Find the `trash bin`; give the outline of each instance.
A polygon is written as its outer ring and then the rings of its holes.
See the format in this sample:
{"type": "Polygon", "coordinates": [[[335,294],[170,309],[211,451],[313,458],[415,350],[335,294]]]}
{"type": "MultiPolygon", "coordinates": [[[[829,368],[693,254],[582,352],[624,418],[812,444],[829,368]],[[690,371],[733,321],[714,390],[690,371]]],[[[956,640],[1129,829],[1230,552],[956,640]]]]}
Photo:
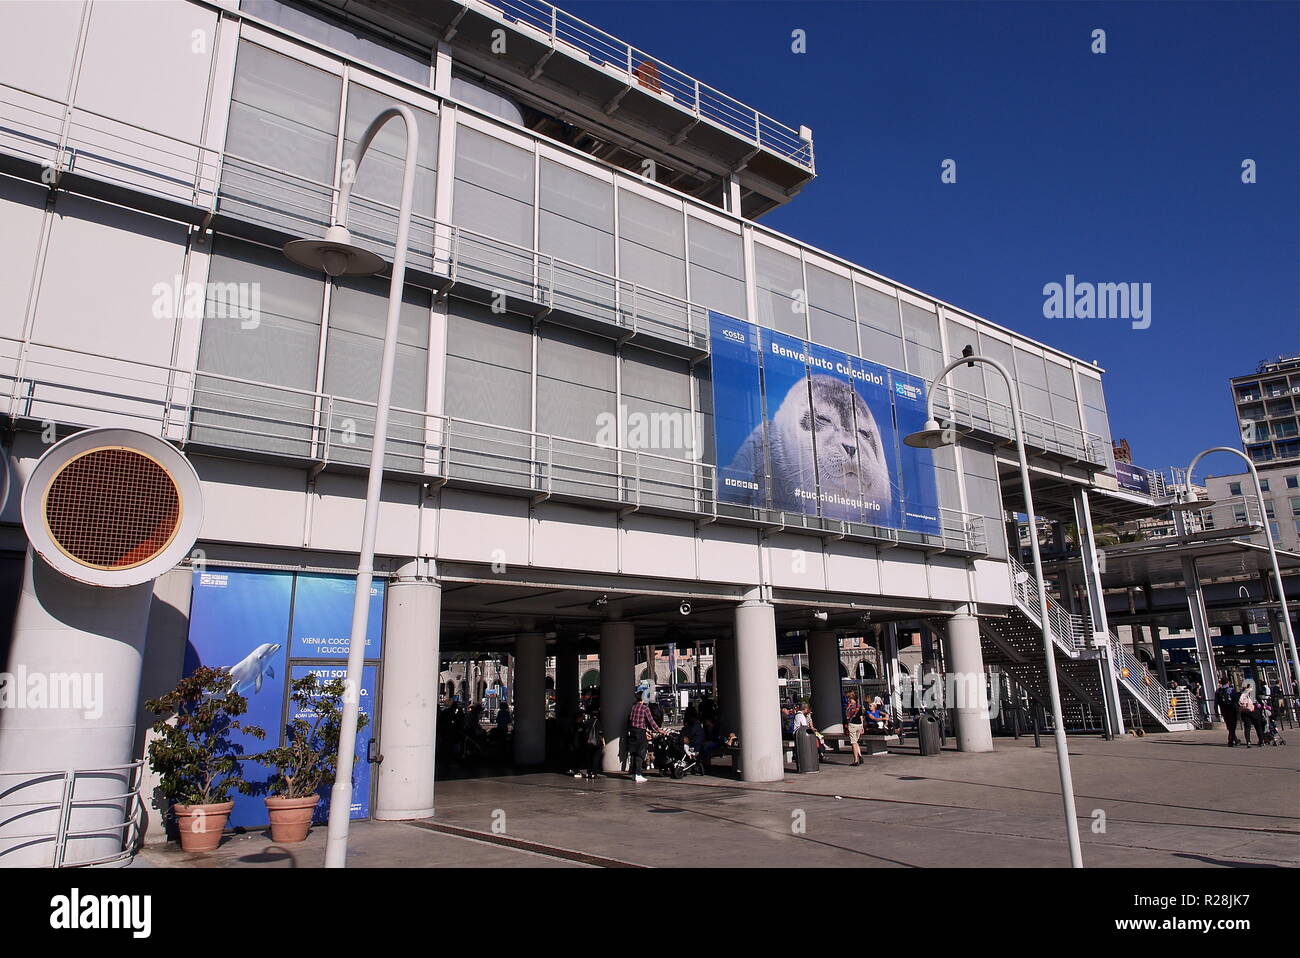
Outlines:
{"type": "Polygon", "coordinates": [[[795,749],[796,771],[800,773],[813,773],[819,771],[818,745],[816,736],[805,727],[801,726],[795,730],[795,749]]]}
{"type": "Polygon", "coordinates": [[[939,754],[941,750],[938,719],[933,715],[923,712],[917,716],[917,730],[920,754],[926,756],[939,754]]]}

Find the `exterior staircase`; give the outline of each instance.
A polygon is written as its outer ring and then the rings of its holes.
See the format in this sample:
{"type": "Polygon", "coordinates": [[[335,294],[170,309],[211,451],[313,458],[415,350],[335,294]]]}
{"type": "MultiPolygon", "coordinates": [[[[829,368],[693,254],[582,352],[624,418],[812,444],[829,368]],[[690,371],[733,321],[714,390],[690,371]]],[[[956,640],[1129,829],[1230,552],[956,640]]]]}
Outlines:
{"type": "MultiPolygon", "coordinates": [[[[1108,670],[1114,674],[1126,726],[1168,731],[1187,731],[1201,726],[1198,704],[1189,692],[1170,690],[1110,632],[1109,649],[1094,643],[1089,618],[1071,613],[1048,595],[1049,632],[1055,644],[1055,656],[1064,723],[1067,729],[1096,731],[1105,728],[1105,685],[1109,680],[1108,670]]],[[[980,618],[983,651],[986,664],[996,665],[1046,707],[1050,700],[1042,643],[1037,584],[1022,564],[1012,558],[1010,564],[1015,602],[1006,618],[980,618]]]]}

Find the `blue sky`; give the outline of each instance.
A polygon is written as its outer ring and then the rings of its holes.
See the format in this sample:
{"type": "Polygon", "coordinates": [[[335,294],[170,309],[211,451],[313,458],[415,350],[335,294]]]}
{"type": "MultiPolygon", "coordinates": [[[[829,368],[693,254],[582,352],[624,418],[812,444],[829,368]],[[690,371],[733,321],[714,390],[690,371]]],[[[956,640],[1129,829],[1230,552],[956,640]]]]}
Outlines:
{"type": "MultiPolygon", "coordinates": [[[[562,3],[563,8],[789,125],[813,128],[819,177],[787,206],[764,216],[761,222],[1104,367],[1113,435],[1128,438],[1138,465],[1184,465],[1203,447],[1239,444],[1227,378],[1253,371],[1260,360],[1300,349],[1300,4],[1285,2],[783,2],[779,0],[604,0],[562,3]],[[1140,331],[1123,319],[1044,319],[1043,286],[1069,274],[1079,281],[1151,283],[1151,326],[1140,331]],[[955,159],[957,183],[940,183],[940,164],[955,159]],[[1091,53],[1091,33],[1106,30],[1107,53],[1091,53]],[[807,53],[791,52],[791,31],[806,31],[807,53]],[[1241,165],[1256,160],[1258,183],[1242,184],[1241,165]]],[[[1205,461],[1211,474],[1240,471],[1221,455],[1205,461]]]]}

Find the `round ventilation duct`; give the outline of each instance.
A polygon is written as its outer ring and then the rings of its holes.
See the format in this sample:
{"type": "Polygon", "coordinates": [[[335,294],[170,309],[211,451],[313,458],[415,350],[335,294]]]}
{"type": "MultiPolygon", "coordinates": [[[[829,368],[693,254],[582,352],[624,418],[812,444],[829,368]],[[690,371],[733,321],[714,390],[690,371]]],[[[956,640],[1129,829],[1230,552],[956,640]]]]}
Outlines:
{"type": "Polygon", "coordinates": [[[133,430],[110,428],[81,431],[52,446],[39,460],[25,487],[22,499],[22,521],[33,548],[52,568],[78,581],[97,586],[123,587],[145,583],[174,566],[188,553],[202,525],[202,503],[199,480],[188,460],[168,442],[133,430]]]}

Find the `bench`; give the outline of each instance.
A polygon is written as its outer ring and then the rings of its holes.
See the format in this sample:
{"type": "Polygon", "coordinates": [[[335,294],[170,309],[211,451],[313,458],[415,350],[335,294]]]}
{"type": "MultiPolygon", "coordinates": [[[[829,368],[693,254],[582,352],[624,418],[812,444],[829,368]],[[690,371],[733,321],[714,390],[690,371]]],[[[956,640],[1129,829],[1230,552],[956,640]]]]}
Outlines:
{"type": "MultiPolygon", "coordinates": [[[[886,753],[890,745],[901,745],[901,736],[894,734],[883,734],[879,732],[864,731],[859,738],[859,744],[861,751],[865,754],[872,755],[886,753]]],[[[832,751],[838,753],[842,743],[846,748],[850,747],[848,732],[838,733],[823,733],[824,738],[832,751]]]]}

